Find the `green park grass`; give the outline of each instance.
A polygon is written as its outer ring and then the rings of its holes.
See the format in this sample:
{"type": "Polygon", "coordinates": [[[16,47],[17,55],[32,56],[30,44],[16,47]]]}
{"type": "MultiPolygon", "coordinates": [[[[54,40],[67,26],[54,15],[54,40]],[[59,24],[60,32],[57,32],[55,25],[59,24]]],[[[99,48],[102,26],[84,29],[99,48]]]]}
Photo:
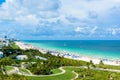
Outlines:
{"type": "Polygon", "coordinates": [[[6,71],[8,71],[14,69],[14,67],[12,66],[5,66],[6,71]]]}
{"type": "Polygon", "coordinates": [[[106,69],[115,69],[120,70],[120,66],[108,65],[98,65],[100,64],[96,65],[96,67],[98,67],[106,69]]]}
{"type": "Polygon", "coordinates": [[[120,73],[114,72],[105,71],[95,70],[79,69],[80,70],[76,71],[79,75],[86,75],[84,76],[79,77],[81,76],[79,76],[76,80],[120,80],[120,73]],[[113,79],[110,79],[110,75],[111,77],[113,79]],[[88,75],[88,73],[89,73],[89,74],[88,75]]]}
{"type": "Polygon", "coordinates": [[[73,70],[76,68],[71,69],[73,68],[63,68],[67,71],[63,74],[51,76],[26,76],[28,79],[33,80],[70,80],[76,76],[76,75],[72,73],[72,69],[73,70]]]}
{"type": "Polygon", "coordinates": [[[60,73],[61,71],[61,70],[57,68],[58,69],[54,69],[52,70],[53,74],[60,73]]]}
{"type": "MultiPolygon", "coordinates": [[[[74,71],[80,75],[85,75],[85,77],[80,77],[80,76],[75,80],[110,80],[108,79],[110,75],[111,77],[112,75],[113,80],[120,80],[120,73],[105,71],[96,70],[92,70],[90,69],[91,70],[79,68],[73,67],[65,67],[64,69],[67,71],[63,74],[51,76],[26,76],[28,79],[33,80],[70,80],[74,78],[75,78],[76,75],[71,71],[74,71]]],[[[56,72],[57,74],[57,71],[56,72]]]]}
{"type": "Polygon", "coordinates": [[[18,46],[13,42],[12,44],[11,42],[11,47],[14,49],[20,49],[19,46],[18,46]]]}
{"type": "Polygon", "coordinates": [[[19,67],[19,71],[22,73],[29,74],[29,73],[26,69],[20,68],[19,67]]]}

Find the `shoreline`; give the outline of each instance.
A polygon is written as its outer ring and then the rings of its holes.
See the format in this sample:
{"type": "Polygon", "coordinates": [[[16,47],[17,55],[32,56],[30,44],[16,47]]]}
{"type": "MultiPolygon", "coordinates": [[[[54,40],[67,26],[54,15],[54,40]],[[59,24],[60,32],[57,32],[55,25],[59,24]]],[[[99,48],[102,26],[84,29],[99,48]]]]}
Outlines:
{"type": "Polygon", "coordinates": [[[64,57],[67,58],[76,60],[80,60],[88,62],[90,62],[91,59],[94,64],[100,64],[98,63],[102,60],[104,64],[111,65],[120,66],[120,60],[115,60],[104,58],[100,57],[102,58],[98,58],[87,56],[82,56],[79,54],[70,53],[66,52],[62,52],[51,50],[49,50],[37,47],[32,45],[28,43],[20,42],[15,42],[17,46],[18,45],[21,49],[25,50],[28,49],[37,49],[41,52],[45,54],[45,53],[49,51],[50,53],[51,54],[57,56],[59,53],[59,55],[64,57]]]}

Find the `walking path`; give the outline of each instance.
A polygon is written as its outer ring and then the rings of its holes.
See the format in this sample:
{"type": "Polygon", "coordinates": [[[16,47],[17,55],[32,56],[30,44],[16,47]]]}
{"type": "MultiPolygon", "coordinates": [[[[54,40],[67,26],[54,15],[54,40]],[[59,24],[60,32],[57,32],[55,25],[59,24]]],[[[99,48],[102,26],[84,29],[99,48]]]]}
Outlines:
{"type": "Polygon", "coordinates": [[[62,68],[64,67],[61,67],[59,68],[62,72],[54,74],[48,75],[24,75],[27,76],[54,76],[64,74],[66,71],[62,68]]]}
{"type": "Polygon", "coordinates": [[[16,73],[16,68],[14,66],[14,69],[7,71],[7,73],[8,75],[16,73]]]}
{"type": "MultiPolygon", "coordinates": [[[[99,68],[92,68],[92,67],[89,69],[97,70],[106,71],[115,72],[119,72],[120,74],[120,70],[113,69],[109,69],[99,68]]],[[[87,66],[79,66],[81,67],[76,67],[79,68],[87,68],[87,66]]]]}
{"type": "Polygon", "coordinates": [[[73,73],[77,76],[70,80],[74,80],[78,78],[79,74],[74,71],[71,72],[73,73]]]}
{"type": "Polygon", "coordinates": [[[62,72],[54,74],[48,75],[34,75],[27,69],[26,69],[29,73],[30,74],[26,74],[21,72],[20,71],[18,67],[14,67],[14,69],[7,72],[8,75],[16,73],[20,75],[31,76],[54,76],[64,74],[66,72],[63,68],[63,67],[58,68],[61,70],[61,71],[62,72]]]}
{"type": "Polygon", "coordinates": [[[21,75],[32,75],[32,74],[28,69],[24,69],[29,73],[26,73],[22,71],[20,71],[18,67],[14,67],[14,69],[7,71],[8,76],[9,75],[12,74],[16,74],[14,73],[21,75]]]}
{"type": "MultiPolygon", "coordinates": [[[[64,66],[66,67],[62,67],[58,68],[62,71],[59,73],[48,75],[33,75],[30,71],[26,69],[29,73],[29,74],[22,73],[20,72],[18,67],[14,67],[14,69],[6,73],[11,74],[16,73],[20,75],[29,76],[38,76],[36,77],[45,76],[54,76],[63,74],[67,71],[62,68],[68,67],[71,68],[69,67],[74,68],[72,67],[77,68],[87,68],[87,66],[82,66],[78,67],[72,66],[64,66]]],[[[92,68],[92,67],[89,69],[98,70],[105,71],[118,72],[120,73],[120,70],[111,69],[97,68],[92,68]]],[[[70,80],[74,80],[77,79],[79,75],[77,75],[79,74],[74,71],[71,72],[76,75],[73,79],[70,80]]]]}

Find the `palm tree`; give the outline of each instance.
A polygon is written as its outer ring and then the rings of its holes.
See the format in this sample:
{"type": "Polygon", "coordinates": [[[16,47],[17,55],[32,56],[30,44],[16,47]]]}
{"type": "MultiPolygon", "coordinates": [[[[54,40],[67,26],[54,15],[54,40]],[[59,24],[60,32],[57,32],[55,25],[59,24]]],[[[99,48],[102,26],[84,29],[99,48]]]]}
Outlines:
{"type": "Polygon", "coordinates": [[[87,62],[87,68],[89,71],[90,67],[90,63],[87,62]]]}
{"type": "Polygon", "coordinates": [[[104,65],[103,61],[101,59],[99,64],[101,65],[104,65]]]}
{"type": "Polygon", "coordinates": [[[94,68],[96,67],[92,60],[90,60],[90,66],[94,68]]]}

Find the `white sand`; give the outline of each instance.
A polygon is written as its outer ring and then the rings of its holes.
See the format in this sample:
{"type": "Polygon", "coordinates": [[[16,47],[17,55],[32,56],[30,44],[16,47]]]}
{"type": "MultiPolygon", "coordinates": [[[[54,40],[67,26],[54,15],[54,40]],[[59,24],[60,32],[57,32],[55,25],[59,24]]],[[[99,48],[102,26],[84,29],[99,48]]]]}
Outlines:
{"type": "Polygon", "coordinates": [[[33,46],[29,44],[25,44],[21,42],[15,42],[17,46],[18,45],[21,49],[25,50],[26,49],[33,49],[34,47],[33,46]]]}
{"type": "MultiPolygon", "coordinates": [[[[99,64],[99,63],[101,59],[99,58],[90,57],[86,56],[81,56],[77,54],[63,53],[61,53],[55,52],[54,51],[50,54],[57,56],[59,53],[59,55],[64,57],[67,58],[78,60],[82,60],[85,61],[90,62],[91,59],[94,64],[99,64]]],[[[40,48],[37,48],[29,44],[25,44],[21,42],[15,42],[17,46],[18,45],[21,49],[25,49],[23,50],[28,49],[37,49],[41,52],[44,53],[48,52],[48,50],[40,48]]],[[[113,65],[119,66],[120,65],[120,61],[118,60],[110,60],[106,59],[105,61],[104,59],[102,60],[104,64],[113,65]]]]}

